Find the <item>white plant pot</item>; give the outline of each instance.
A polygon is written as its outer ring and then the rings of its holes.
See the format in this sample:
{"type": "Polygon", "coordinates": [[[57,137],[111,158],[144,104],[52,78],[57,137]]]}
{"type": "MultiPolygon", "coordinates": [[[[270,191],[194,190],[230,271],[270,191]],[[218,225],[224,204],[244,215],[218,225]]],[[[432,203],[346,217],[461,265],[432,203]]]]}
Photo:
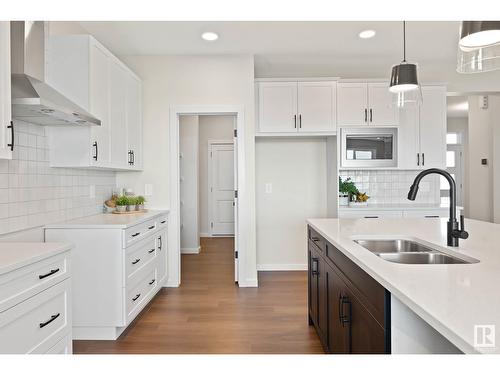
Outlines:
{"type": "Polygon", "coordinates": [[[347,196],[339,196],[339,206],[348,206],[349,202],[349,197],[347,196]]]}
{"type": "Polygon", "coordinates": [[[127,208],[127,206],[116,206],[116,211],[119,212],[125,212],[127,208]]]}
{"type": "Polygon", "coordinates": [[[128,205],[127,207],[127,211],[135,211],[136,205],[128,205]]]}
{"type": "Polygon", "coordinates": [[[352,207],[366,207],[368,204],[368,202],[349,202],[349,206],[352,207]]]}
{"type": "Polygon", "coordinates": [[[139,211],[145,210],[144,209],[144,204],[137,204],[136,206],[136,210],[139,211]]]}

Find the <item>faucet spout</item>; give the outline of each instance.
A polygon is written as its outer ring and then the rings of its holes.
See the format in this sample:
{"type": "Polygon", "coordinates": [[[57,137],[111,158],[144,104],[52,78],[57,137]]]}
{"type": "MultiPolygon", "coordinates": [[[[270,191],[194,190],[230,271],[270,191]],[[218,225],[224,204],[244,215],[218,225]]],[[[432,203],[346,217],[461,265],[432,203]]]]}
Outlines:
{"type": "Polygon", "coordinates": [[[459,230],[456,215],[456,184],[452,176],[446,171],[436,168],[432,168],[420,172],[416,177],[408,193],[408,199],[414,201],[416,198],[420,181],[426,176],[430,174],[437,174],[443,176],[448,181],[450,188],[449,187],[450,205],[450,211],[448,225],[447,242],[448,246],[458,246],[458,238],[466,239],[468,237],[468,233],[464,229],[464,224],[463,215],[461,215],[461,227],[459,230]]]}

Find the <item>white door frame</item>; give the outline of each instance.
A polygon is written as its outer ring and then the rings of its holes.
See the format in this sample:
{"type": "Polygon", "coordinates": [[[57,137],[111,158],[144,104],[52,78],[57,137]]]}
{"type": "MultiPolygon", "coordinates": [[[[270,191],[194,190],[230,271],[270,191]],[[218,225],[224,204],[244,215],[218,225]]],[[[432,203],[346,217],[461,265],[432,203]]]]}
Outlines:
{"type": "MultiPolygon", "coordinates": [[[[212,217],[213,203],[212,180],[212,176],[213,160],[211,156],[212,149],[211,149],[213,145],[233,145],[233,153],[234,151],[234,143],[233,139],[228,139],[224,140],[208,140],[208,168],[207,172],[208,182],[207,186],[208,190],[208,210],[209,236],[213,238],[213,229],[210,224],[212,217]]],[[[233,165],[233,171],[236,173],[237,170],[235,165],[233,165]]],[[[218,237],[225,237],[223,236],[215,236],[218,237]]],[[[235,231],[236,234],[236,228],[235,231]]]]}
{"type": "MultiPolygon", "coordinates": [[[[246,215],[251,217],[251,212],[246,212],[247,208],[250,209],[250,204],[242,204],[248,200],[245,186],[246,160],[245,151],[244,106],[233,106],[215,105],[211,106],[201,105],[194,105],[190,106],[170,106],[170,199],[171,204],[168,223],[168,278],[166,286],[173,287],[179,286],[181,282],[180,229],[180,171],[179,148],[179,115],[236,115],[236,127],[238,135],[237,139],[238,181],[237,185],[238,195],[236,202],[238,206],[238,219],[246,215]]],[[[241,280],[246,280],[243,273],[246,268],[245,257],[247,252],[246,243],[243,239],[244,236],[239,228],[235,233],[235,241],[238,245],[238,274],[239,286],[257,286],[257,280],[247,281],[245,285],[241,285],[241,280]]]]}

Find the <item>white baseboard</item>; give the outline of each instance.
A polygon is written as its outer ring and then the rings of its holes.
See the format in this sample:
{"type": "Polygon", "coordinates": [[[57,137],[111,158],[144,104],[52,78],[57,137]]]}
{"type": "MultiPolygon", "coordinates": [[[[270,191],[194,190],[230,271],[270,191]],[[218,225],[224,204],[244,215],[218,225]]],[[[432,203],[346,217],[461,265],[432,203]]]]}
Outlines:
{"type": "Polygon", "coordinates": [[[307,265],[306,263],[304,264],[261,264],[257,265],[257,270],[260,271],[300,271],[307,270],[307,265]]]}
{"type": "Polygon", "coordinates": [[[247,279],[244,281],[238,281],[238,286],[241,287],[258,287],[258,280],[256,279],[247,279]]]}
{"type": "Polygon", "coordinates": [[[196,247],[198,248],[182,248],[181,250],[181,254],[199,254],[200,252],[200,246],[196,247]]]}
{"type": "Polygon", "coordinates": [[[213,237],[208,233],[199,233],[199,236],[202,237],[213,237]]]}

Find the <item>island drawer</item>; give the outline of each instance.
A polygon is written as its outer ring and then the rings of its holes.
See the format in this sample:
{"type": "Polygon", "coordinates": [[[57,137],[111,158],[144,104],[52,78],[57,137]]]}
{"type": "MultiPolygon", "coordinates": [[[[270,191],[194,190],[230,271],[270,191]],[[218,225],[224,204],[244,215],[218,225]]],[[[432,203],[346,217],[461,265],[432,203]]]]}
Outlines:
{"type": "Polygon", "coordinates": [[[126,278],[128,279],[133,276],[136,272],[146,265],[155,260],[157,255],[156,236],[150,236],[140,242],[126,249],[126,263],[125,267],[126,271],[126,278]]]}
{"type": "Polygon", "coordinates": [[[18,269],[0,276],[0,312],[5,310],[26,299],[54,285],[64,279],[69,277],[69,252],[65,252],[18,269]]]}
{"type": "Polygon", "coordinates": [[[68,334],[71,326],[71,321],[69,321],[69,300],[70,280],[67,279],[58,284],[15,306],[1,313],[0,314],[0,353],[7,354],[12,354],[45,353],[63,337],[68,334]]]}
{"type": "Polygon", "coordinates": [[[313,229],[309,226],[308,233],[308,237],[312,243],[314,243],[322,253],[325,253],[326,249],[326,242],[324,238],[318,233],[313,229]]]}
{"type": "Polygon", "coordinates": [[[47,354],[72,354],[72,338],[70,334],[66,336],[58,342],[51,348],[45,353],[47,354]]]}
{"type": "Polygon", "coordinates": [[[157,227],[156,219],[152,219],[147,221],[131,227],[125,230],[125,247],[131,244],[136,242],[141,239],[149,233],[154,231],[157,227]]]}
{"type": "Polygon", "coordinates": [[[141,306],[143,301],[153,292],[157,285],[157,270],[155,266],[146,272],[139,280],[136,284],[132,286],[127,288],[126,295],[126,310],[127,322],[130,322],[135,316],[136,311],[141,309],[138,307],[141,306]]]}

